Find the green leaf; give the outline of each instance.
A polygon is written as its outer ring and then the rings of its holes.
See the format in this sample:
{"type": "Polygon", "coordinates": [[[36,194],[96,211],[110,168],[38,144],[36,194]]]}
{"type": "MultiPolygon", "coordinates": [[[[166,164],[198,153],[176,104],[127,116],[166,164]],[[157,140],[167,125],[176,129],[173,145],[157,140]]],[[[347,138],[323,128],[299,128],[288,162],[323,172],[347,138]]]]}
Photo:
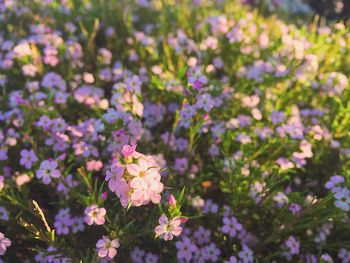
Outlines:
{"type": "Polygon", "coordinates": [[[184,186],[179,196],[178,197],[177,201],[178,205],[181,205],[183,203],[184,199],[185,190],[185,186],[184,186]]]}

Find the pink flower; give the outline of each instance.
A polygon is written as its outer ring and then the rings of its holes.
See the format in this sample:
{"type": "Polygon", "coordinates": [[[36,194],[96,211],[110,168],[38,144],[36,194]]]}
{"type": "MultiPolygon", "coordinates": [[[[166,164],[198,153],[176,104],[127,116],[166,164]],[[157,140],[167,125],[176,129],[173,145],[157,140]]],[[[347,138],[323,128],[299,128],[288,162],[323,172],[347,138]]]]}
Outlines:
{"type": "Polygon", "coordinates": [[[11,240],[5,237],[3,233],[0,232],[0,255],[4,255],[6,251],[7,247],[11,246],[11,240]]]}
{"type": "Polygon", "coordinates": [[[87,170],[90,171],[95,171],[93,170],[97,171],[101,170],[101,169],[103,166],[102,162],[98,160],[90,160],[92,161],[88,161],[86,165],[87,166],[87,170]]]}
{"type": "MultiPolygon", "coordinates": [[[[31,181],[31,178],[26,174],[21,174],[16,177],[16,183],[18,187],[19,185],[19,187],[31,181]]],[[[1,187],[0,185],[0,189],[1,191],[1,187]]]]}
{"type": "Polygon", "coordinates": [[[290,169],[294,167],[294,164],[287,159],[283,157],[279,157],[281,158],[278,158],[276,162],[280,167],[282,171],[290,169]]]}
{"type": "Polygon", "coordinates": [[[156,163],[152,156],[146,156],[135,151],[136,146],[124,145],[123,150],[123,154],[126,159],[125,161],[129,163],[125,165],[119,164],[118,162],[114,162],[111,166],[110,170],[107,171],[105,180],[108,181],[109,189],[114,192],[118,196],[123,207],[126,207],[131,204],[135,206],[147,205],[150,201],[156,204],[160,203],[161,197],[160,193],[164,190],[164,186],[160,181],[161,177],[159,173],[160,168],[156,163]],[[127,159],[131,157],[128,161],[127,159]]]}
{"type": "Polygon", "coordinates": [[[148,185],[148,182],[151,180],[159,181],[160,179],[160,175],[157,170],[153,167],[151,166],[149,162],[142,158],[142,159],[139,160],[138,165],[136,164],[128,164],[127,167],[127,171],[128,171],[130,175],[134,176],[134,177],[131,181],[130,186],[135,189],[140,188],[147,189],[148,185]]]}
{"type": "Polygon", "coordinates": [[[98,253],[99,257],[103,258],[107,257],[110,259],[114,258],[117,254],[117,248],[121,247],[120,246],[120,243],[118,239],[109,240],[111,239],[107,236],[102,236],[102,239],[99,239],[96,244],[96,246],[98,253]]]}
{"type": "Polygon", "coordinates": [[[159,224],[155,229],[156,237],[160,237],[164,239],[165,241],[172,240],[174,235],[175,236],[179,236],[183,230],[181,226],[180,228],[181,223],[181,219],[182,218],[178,217],[173,218],[169,223],[169,221],[166,215],[163,214],[159,219],[159,224]]]}
{"type": "Polygon", "coordinates": [[[13,50],[15,54],[18,58],[21,58],[27,56],[31,56],[32,52],[31,48],[29,44],[25,42],[24,42],[15,46],[13,50]]]}
{"type": "Polygon", "coordinates": [[[4,187],[4,177],[0,175],[0,192],[4,187]]]}
{"type": "Polygon", "coordinates": [[[104,217],[106,214],[106,209],[104,208],[100,208],[95,204],[89,206],[85,209],[85,213],[86,215],[84,221],[85,219],[86,224],[91,225],[94,223],[97,225],[101,225],[105,223],[105,219],[104,217]]]}
{"type": "Polygon", "coordinates": [[[148,204],[151,201],[156,204],[160,202],[161,198],[160,193],[163,191],[164,187],[160,180],[160,175],[158,172],[159,167],[155,166],[152,162],[150,162],[144,158],[140,158],[138,164],[127,164],[127,170],[130,175],[133,176],[129,184],[133,191],[131,195],[131,200],[134,205],[137,206],[148,204]]]}

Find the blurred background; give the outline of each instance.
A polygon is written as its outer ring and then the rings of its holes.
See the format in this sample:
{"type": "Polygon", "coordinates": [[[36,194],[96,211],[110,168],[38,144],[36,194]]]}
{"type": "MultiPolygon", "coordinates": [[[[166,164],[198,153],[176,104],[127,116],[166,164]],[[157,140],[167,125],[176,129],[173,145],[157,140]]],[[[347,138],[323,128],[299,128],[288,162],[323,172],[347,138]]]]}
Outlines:
{"type": "Polygon", "coordinates": [[[242,0],[243,3],[249,5],[262,8],[265,12],[274,12],[278,11],[283,12],[290,14],[307,15],[319,15],[325,17],[330,20],[339,20],[341,19],[346,20],[350,18],[350,0],[242,0]]]}

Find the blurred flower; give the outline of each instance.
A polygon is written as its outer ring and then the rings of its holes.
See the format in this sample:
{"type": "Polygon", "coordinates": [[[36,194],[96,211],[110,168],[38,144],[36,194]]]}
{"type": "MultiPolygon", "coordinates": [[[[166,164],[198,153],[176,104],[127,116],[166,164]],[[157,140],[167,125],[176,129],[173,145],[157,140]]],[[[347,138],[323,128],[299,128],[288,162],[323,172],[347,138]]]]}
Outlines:
{"type": "Polygon", "coordinates": [[[4,207],[0,206],[0,220],[7,221],[9,220],[9,214],[8,210],[4,207]]]}
{"type": "Polygon", "coordinates": [[[0,191],[2,191],[2,188],[3,190],[5,184],[4,183],[4,177],[0,175],[0,191]]]}
{"type": "Polygon", "coordinates": [[[230,237],[235,237],[238,231],[241,231],[243,228],[241,224],[240,223],[239,224],[237,220],[233,215],[231,218],[225,217],[223,218],[223,222],[224,224],[221,229],[223,233],[229,234],[230,237]]]}
{"type": "Polygon", "coordinates": [[[239,258],[241,259],[243,263],[252,263],[254,259],[253,258],[253,254],[252,250],[250,250],[248,246],[244,245],[243,244],[242,249],[238,254],[239,258]]]}
{"type": "Polygon", "coordinates": [[[294,238],[296,237],[290,236],[285,243],[286,247],[289,248],[291,254],[299,254],[300,243],[294,238]]]}
{"type": "Polygon", "coordinates": [[[7,247],[11,246],[11,242],[10,239],[6,238],[4,234],[1,231],[0,234],[0,255],[4,255],[6,251],[7,247]]]}
{"type": "Polygon", "coordinates": [[[35,154],[33,150],[32,149],[30,150],[23,149],[20,153],[21,155],[20,164],[24,166],[25,168],[30,169],[32,167],[32,163],[34,163],[38,161],[38,159],[35,154]]]}
{"type": "Polygon", "coordinates": [[[182,240],[176,242],[176,247],[178,250],[177,254],[177,258],[181,260],[186,260],[190,261],[193,256],[193,253],[198,249],[193,243],[190,238],[187,237],[183,237],[182,240]]]}

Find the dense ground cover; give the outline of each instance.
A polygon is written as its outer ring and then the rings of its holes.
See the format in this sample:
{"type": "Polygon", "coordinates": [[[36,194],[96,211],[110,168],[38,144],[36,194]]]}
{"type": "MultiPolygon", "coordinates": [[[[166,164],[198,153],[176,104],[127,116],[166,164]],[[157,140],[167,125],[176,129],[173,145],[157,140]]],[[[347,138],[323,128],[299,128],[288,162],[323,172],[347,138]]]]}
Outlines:
{"type": "Polygon", "coordinates": [[[325,26],[315,22],[295,25],[274,16],[266,17],[233,1],[97,1],[72,0],[52,1],[6,1],[0,7],[0,262],[249,262],[350,262],[350,228],[349,219],[350,197],[350,99],[348,76],[350,72],[350,34],[346,25],[340,22],[325,26]]]}

